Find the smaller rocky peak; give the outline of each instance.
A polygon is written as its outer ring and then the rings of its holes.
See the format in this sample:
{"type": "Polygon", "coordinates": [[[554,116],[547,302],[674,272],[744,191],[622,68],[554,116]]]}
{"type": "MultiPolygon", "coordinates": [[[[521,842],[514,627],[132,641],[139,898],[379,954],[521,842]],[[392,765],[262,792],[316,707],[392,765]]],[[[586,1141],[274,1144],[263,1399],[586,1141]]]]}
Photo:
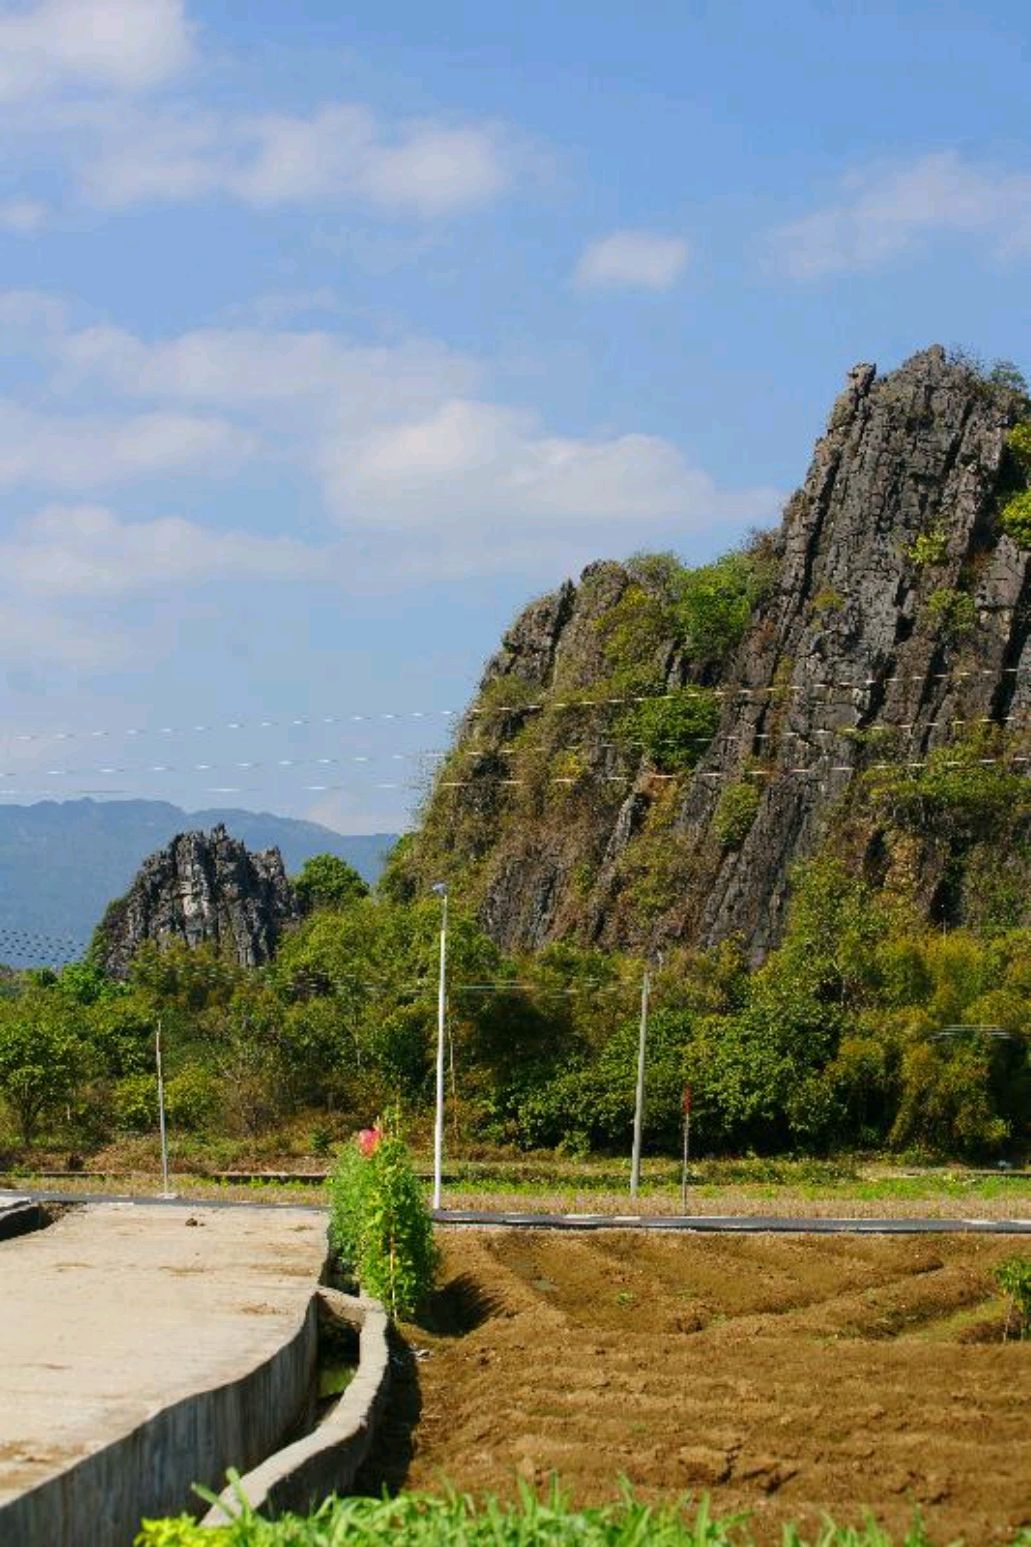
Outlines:
{"type": "Polygon", "coordinates": [[[500,649],[487,665],[480,687],[481,692],[493,681],[499,678],[516,678],[535,687],[545,683],[551,675],[556,650],[563,631],[576,603],[576,587],[568,580],[557,590],[538,598],[526,606],[504,637],[500,649]]]}
{"type": "Polygon", "coordinates": [[[206,833],[197,830],[177,835],[168,845],[145,860],[126,895],[109,907],[97,935],[97,951],[104,966],[113,976],[124,977],[138,948],[146,941],[165,943],[179,941],[192,947],[209,941],[242,966],[257,966],[270,959],[283,930],[300,919],[299,905],[277,848],[252,853],[221,824],[206,833]]]}
{"type": "Polygon", "coordinates": [[[827,433],[831,434],[849,423],[855,415],[860,404],[868,395],[877,375],[877,369],[874,364],[860,363],[851,368],[848,373],[845,386],[833,405],[827,427],[827,433]]]}

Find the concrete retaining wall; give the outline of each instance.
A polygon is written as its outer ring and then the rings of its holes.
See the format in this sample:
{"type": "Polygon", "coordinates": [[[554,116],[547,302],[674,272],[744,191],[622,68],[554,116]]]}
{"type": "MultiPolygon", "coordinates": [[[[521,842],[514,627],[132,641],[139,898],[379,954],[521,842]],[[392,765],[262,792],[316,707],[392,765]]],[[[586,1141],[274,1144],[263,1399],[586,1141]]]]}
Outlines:
{"type": "Polygon", "coordinates": [[[28,1198],[11,1195],[0,1198],[0,1241],[16,1237],[42,1227],[45,1221],[41,1205],[28,1198]]]}
{"type": "Polygon", "coordinates": [[[230,1466],[243,1470],[269,1454],[309,1414],[317,1359],[318,1303],[314,1295],[296,1332],[269,1360],[238,1380],[189,1397],[161,1411],[123,1437],[7,1503],[0,1511],[0,1542],[9,1547],[127,1547],[137,1533],[141,1518],[180,1513],[190,1502],[192,1485],[198,1481],[217,1489],[230,1466]]]}
{"type": "MultiPolygon", "coordinates": [[[[317,1294],[326,1312],[360,1328],[359,1372],[341,1397],[314,1430],[272,1456],[241,1478],[240,1487],[250,1506],[276,1514],[288,1511],[305,1513],[331,1493],[346,1494],[369,1450],[386,1401],[389,1384],[388,1318],[378,1300],[358,1299],[323,1287],[317,1294]]],[[[223,1524],[235,1514],[235,1492],[228,1488],[202,1522],[207,1527],[223,1524]]]]}

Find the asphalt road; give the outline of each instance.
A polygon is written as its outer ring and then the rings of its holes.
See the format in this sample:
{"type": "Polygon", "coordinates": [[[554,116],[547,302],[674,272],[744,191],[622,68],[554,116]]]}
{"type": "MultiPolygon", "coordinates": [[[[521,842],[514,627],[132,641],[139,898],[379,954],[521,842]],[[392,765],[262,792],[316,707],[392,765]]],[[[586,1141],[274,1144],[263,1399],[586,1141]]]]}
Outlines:
{"type": "MultiPolygon", "coordinates": [[[[535,1213],[500,1211],[442,1209],[434,1212],[434,1220],[441,1225],[488,1228],[519,1228],[573,1231],[610,1229],[712,1233],[761,1234],[765,1233],[906,1235],[944,1233],[976,1233],[1002,1235],[1031,1235],[1031,1219],[851,1218],[845,1217],[823,1218],[782,1216],[684,1215],[680,1216],[535,1213]]],[[[137,1196],[40,1192],[0,1195],[0,1216],[6,1203],[20,1202],[73,1204],[121,1202],[156,1208],[187,1204],[208,1208],[240,1208],[326,1212],[317,1205],[291,1202],[283,1203],[177,1197],[137,1196]]]]}

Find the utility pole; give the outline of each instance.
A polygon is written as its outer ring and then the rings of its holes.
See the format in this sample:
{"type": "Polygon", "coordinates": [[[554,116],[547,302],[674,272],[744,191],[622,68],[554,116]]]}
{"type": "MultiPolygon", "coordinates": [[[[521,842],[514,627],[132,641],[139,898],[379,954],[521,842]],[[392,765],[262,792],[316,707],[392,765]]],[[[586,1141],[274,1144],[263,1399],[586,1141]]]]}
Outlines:
{"type": "Polygon", "coordinates": [[[436,1065],[436,1100],[434,1138],[434,1160],[433,1209],[441,1209],[444,1119],[445,1029],[446,1005],[446,972],[448,893],[446,883],[433,884],[432,891],[442,898],[439,959],[438,1008],[438,1035],[436,1065]]]}
{"type": "Polygon", "coordinates": [[[688,1171],[690,1151],[690,1123],[692,1100],[692,1089],[691,1085],[685,1085],[682,1097],[683,1123],[683,1148],[681,1194],[682,1215],[686,1215],[687,1209],[688,1171]]]}
{"type": "Polygon", "coordinates": [[[161,1044],[161,1022],[160,1017],[156,1024],[155,1042],[160,1138],[162,1166],[163,1190],[161,1196],[165,1198],[170,1197],[167,1136],[166,1126],[161,1044]]]}
{"type": "Polygon", "coordinates": [[[636,1200],[639,1186],[644,1107],[648,1003],[650,987],[650,975],[647,966],[643,974],[642,987],[636,1093],[630,1187],[630,1197],[636,1200]]]}

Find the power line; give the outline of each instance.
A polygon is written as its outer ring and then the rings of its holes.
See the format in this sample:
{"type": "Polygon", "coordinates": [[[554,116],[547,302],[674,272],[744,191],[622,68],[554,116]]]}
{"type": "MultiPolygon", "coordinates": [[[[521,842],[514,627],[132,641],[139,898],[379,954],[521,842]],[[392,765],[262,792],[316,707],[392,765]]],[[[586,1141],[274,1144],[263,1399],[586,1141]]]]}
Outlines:
{"type": "MultiPolygon", "coordinates": [[[[685,781],[695,777],[706,780],[777,779],[783,776],[825,776],[831,774],[858,775],[871,772],[912,771],[928,768],[950,769],[995,766],[1021,768],[1031,761],[1031,756],[1017,755],[975,759],[883,761],[861,764],[815,762],[808,765],[710,770],[695,767],[671,773],[644,768],[627,774],[598,774],[588,770],[575,775],[553,775],[537,778],[486,775],[436,781],[434,791],[475,787],[511,788],[550,785],[568,788],[581,785],[607,785],[685,781]]],[[[66,786],[57,788],[32,786],[24,788],[0,790],[0,798],[42,799],[49,798],[65,799],[71,796],[115,797],[136,794],[139,790],[105,789],[66,786]]],[[[354,781],[278,784],[276,789],[318,794],[337,793],[346,795],[354,791],[354,781]]],[[[246,785],[205,786],[200,793],[212,795],[253,796],[267,794],[268,784],[246,785]]],[[[423,787],[412,781],[377,781],[364,784],[365,789],[425,794],[423,787]]]]}
{"type": "MultiPolygon", "coordinates": [[[[97,765],[86,768],[51,768],[36,770],[0,770],[0,781],[34,776],[42,778],[112,777],[157,774],[180,777],[194,773],[353,766],[363,768],[378,761],[404,762],[478,756],[523,757],[540,754],[549,758],[563,752],[643,749],[645,742],[636,739],[625,741],[579,742],[555,748],[546,745],[458,746],[452,749],[426,749],[410,752],[328,755],[311,758],[243,759],[230,762],[201,762],[189,764],[97,765]]],[[[859,734],[909,732],[909,738],[933,729],[954,729],[969,726],[1008,727],[1031,724],[1021,716],[1011,715],[997,718],[983,716],[924,722],[875,722],[863,727],[837,726],[809,729],[720,735],[693,733],[681,738],[685,742],[712,746],[818,738],[839,737],[852,740],[859,734]]],[[[395,782],[380,782],[378,788],[399,788],[395,782]]]]}
{"type": "Polygon", "coordinates": [[[871,687],[977,678],[994,678],[1022,674],[1027,668],[1017,666],[994,668],[958,668],[947,672],[896,674],[882,677],[870,676],[850,681],[822,679],[807,683],[774,684],[764,687],[738,686],[713,688],[692,684],[661,692],[578,697],[466,708],[384,710],[324,715],[242,718],[188,725],[142,726],[52,730],[14,733],[5,738],[10,742],[29,744],[50,741],[84,741],[107,738],[161,738],[253,730],[362,725],[375,728],[393,722],[464,718],[475,719],[498,714],[525,714],[584,708],[602,708],[696,695],[711,699],[760,699],[826,691],[861,692],[871,687]]]}

